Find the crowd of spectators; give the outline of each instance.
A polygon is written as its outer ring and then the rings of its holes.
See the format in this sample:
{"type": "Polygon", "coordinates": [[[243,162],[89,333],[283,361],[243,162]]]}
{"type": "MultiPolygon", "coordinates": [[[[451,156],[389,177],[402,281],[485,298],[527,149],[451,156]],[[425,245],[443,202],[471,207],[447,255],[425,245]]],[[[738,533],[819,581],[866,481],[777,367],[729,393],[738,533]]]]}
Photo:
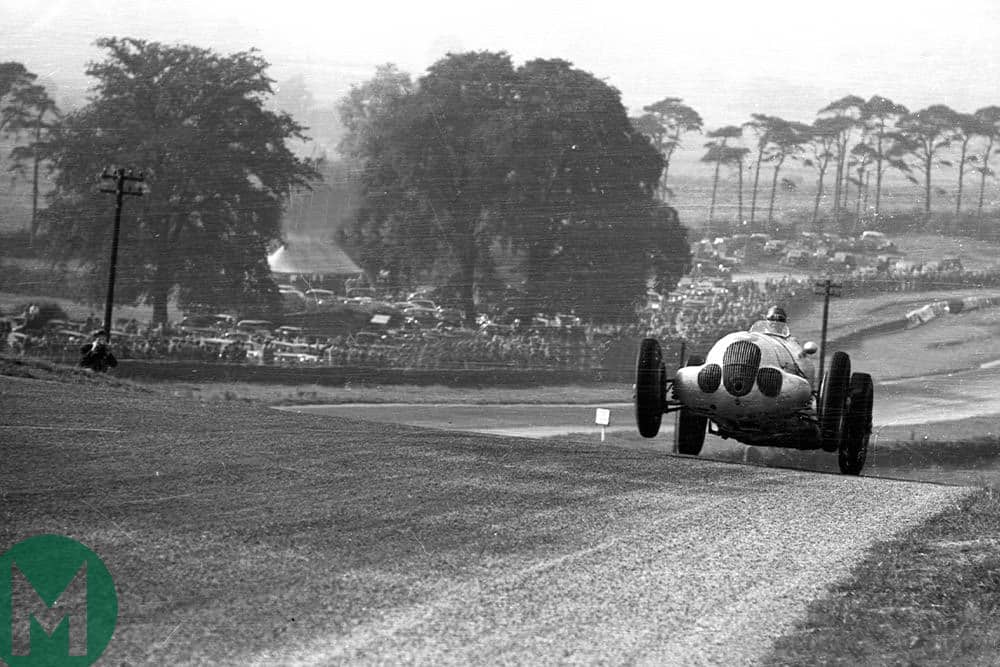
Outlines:
{"type": "Polygon", "coordinates": [[[771,305],[780,304],[791,310],[812,296],[812,280],[783,278],[761,282],[749,280],[732,283],[727,288],[719,286],[719,282],[691,283],[686,290],[661,303],[659,308],[648,308],[639,325],[643,327],[642,336],[656,337],[664,344],[684,342],[689,349],[708,349],[715,340],[729,332],[746,329],[763,315],[771,305]]]}
{"type": "MultiPolygon", "coordinates": [[[[309,336],[293,331],[247,334],[220,327],[216,332],[183,333],[174,328],[141,324],[135,320],[119,323],[120,329],[113,332],[111,346],[118,359],[132,359],[264,364],[316,364],[426,369],[489,368],[575,369],[620,366],[633,354],[637,340],[648,335],[658,338],[665,345],[684,343],[690,349],[707,349],[721,334],[747,328],[775,303],[793,312],[814,299],[814,279],[786,279],[732,281],[721,279],[688,282],[669,295],[654,295],[631,324],[616,326],[534,326],[485,326],[479,329],[412,327],[364,331],[338,336],[309,336]]],[[[876,272],[857,270],[837,277],[846,297],[892,291],[954,290],[971,287],[1000,287],[1000,271],[966,271],[959,268],[899,263],[876,272]]],[[[0,336],[0,351],[75,363],[99,322],[94,316],[78,323],[53,320],[54,325],[30,332],[10,325],[0,336]]]]}
{"type": "MultiPolygon", "coordinates": [[[[570,368],[596,365],[600,361],[594,357],[601,334],[585,327],[519,328],[515,326],[477,330],[457,328],[446,330],[414,328],[403,330],[364,331],[329,337],[305,335],[288,332],[248,336],[221,330],[211,335],[177,332],[131,322],[113,333],[111,344],[118,359],[129,359],[261,364],[266,365],[324,364],[343,366],[370,366],[431,369],[490,367],[525,368],[570,368]]],[[[48,327],[34,332],[12,331],[4,340],[6,351],[17,355],[38,356],[65,363],[73,363],[79,359],[81,346],[89,340],[86,327],[60,322],[60,328],[48,327]]]]}

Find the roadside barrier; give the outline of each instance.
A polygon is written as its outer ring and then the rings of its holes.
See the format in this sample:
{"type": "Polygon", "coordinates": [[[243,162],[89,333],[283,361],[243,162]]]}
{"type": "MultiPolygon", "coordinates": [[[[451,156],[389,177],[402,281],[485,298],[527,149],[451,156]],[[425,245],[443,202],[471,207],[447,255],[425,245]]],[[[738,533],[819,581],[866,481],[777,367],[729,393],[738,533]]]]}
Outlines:
{"type": "Polygon", "coordinates": [[[921,326],[941,316],[948,314],[956,315],[961,313],[993,306],[1000,304],[1000,296],[971,296],[933,302],[908,312],[905,317],[907,329],[921,326]]]}

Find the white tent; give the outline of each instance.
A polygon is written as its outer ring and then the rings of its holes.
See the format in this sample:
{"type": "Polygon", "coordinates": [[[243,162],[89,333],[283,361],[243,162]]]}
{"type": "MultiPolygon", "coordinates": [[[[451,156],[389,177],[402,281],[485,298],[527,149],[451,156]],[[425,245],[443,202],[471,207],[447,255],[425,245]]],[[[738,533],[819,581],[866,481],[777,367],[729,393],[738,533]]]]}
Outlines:
{"type": "Polygon", "coordinates": [[[361,270],[346,254],[343,250],[331,242],[302,236],[289,236],[287,243],[268,255],[268,263],[272,272],[277,274],[330,275],[342,276],[360,274],[361,270]]]}

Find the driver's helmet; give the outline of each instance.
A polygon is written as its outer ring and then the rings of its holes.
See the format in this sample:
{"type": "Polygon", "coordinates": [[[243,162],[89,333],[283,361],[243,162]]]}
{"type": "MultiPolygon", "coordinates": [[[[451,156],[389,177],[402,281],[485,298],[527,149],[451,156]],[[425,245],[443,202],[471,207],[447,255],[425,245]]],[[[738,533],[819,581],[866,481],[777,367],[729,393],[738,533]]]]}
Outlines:
{"type": "Polygon", "coordinates": [[[765,319],[772,322],[776,322],[787,323],[787,316],[785,311],[783,308],[776,306],[771,306],[766,313],[765,319]]]}

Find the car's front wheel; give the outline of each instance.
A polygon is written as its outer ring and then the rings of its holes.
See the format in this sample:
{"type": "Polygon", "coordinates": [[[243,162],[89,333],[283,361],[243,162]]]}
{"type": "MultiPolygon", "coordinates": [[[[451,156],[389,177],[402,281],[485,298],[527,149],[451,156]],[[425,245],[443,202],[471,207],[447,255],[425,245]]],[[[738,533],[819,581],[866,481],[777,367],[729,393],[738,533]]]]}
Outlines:
{"type": "Polygon", "coordinates": [[[651,438],[657,436],[662,420],[666,389],[666,377],[663,363],[661,346],[655,338],[645,338],[641,342],[636,364],[635,403],[636,424],[642,437],[651,438]]]}
{"type": "Polygon", "coordinates": [[[830,452],[838,452],[843,434],[843,427],[851,377],[850,357],[845,353],[837,350],[832,357],[830,365],[825,374],[820,391],[819,408],[819,418],[821,445],[824,450],[830,452]]]}
{"type": "Polygon", "coordinates": [[[872,428],[873,408],[873,384],[871,376],[865,373],[854,373],[851,378],[848,399],[847,413],[844,423],[844,432],[838,452],[838,461],[841,472],[848,475],[859,475],[865,463],[872,428]]]}
{"type": "MultiPolygon", "coordinates": [[[[677,451],[681,454],[697,456],[703,447],[707,429],[707,417],[697,415],[686,408],[681,408],[677,423],[677,451]]],[[[702,357],[693,355],[687,360],[686,366],[696,366],[701,365],[705,362],[702,357]]]]}

